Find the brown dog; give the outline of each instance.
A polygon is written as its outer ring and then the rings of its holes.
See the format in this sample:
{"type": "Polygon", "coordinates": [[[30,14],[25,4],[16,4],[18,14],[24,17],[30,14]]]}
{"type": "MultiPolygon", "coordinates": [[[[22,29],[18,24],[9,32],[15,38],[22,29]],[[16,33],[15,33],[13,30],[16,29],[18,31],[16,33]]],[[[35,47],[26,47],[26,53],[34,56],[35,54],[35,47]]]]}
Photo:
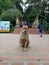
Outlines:
{"type": "Polygon", "coordinates": [[[20,43],[19,41],[21,48],[21,50],[26,50],[27,46],[28,48],[29,42],[29,38],[27,30],[28,32],[28,26],[26,25],[22,27],[22,30],[20,34],[20,43]]]}

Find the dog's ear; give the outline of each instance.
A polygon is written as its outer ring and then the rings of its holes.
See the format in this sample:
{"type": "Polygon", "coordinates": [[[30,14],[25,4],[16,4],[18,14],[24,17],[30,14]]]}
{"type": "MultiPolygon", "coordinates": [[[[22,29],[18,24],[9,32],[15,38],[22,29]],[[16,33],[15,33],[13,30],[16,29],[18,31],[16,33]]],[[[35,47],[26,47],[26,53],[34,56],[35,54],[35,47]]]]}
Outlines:
{"type": "Polygon", "coordinates": [[[22,28],[24,29],[25,27],[23,24],[22,28]]]}
{"type": "Polygon", "coordinates": [[[26,24],[26,29],[28,29],[28,26],[26,24]]]}
{"type": "Polygon", "coordinates": [[[26,27],[27,28],[28,28],[27,24],[26,27]]]}

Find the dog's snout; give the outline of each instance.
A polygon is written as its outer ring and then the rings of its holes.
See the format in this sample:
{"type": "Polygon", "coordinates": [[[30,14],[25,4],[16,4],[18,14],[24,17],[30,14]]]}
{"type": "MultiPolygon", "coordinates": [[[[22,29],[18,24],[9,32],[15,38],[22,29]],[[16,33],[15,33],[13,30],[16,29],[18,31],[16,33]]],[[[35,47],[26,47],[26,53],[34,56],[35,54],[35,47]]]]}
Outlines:
{"type": "Polygon", "coordinates": [[[26,31],[25,30],[25,32],[26,32],[26,31]]]}

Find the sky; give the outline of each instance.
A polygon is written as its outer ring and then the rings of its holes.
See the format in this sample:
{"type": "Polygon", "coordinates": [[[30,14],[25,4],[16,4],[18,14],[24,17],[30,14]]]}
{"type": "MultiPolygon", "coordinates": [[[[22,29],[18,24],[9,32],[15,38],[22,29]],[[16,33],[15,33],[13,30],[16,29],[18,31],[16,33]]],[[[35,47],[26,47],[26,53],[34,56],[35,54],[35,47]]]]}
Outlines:
{"type": "Polygon", "coordinates": [[[23,2],[26,2],[26,0],[23,0],[23,2]]]}
{"type": "MultiPolygon", "coordinates": [[[[22,3],[21,6],[23,8],[23,12],[25,12],[25,11],[28,6],[28,4],[25,5],[25,7],[22,3]]],[[[21,0],[25,3],[27,1],[25,0],[21,0]]]]}

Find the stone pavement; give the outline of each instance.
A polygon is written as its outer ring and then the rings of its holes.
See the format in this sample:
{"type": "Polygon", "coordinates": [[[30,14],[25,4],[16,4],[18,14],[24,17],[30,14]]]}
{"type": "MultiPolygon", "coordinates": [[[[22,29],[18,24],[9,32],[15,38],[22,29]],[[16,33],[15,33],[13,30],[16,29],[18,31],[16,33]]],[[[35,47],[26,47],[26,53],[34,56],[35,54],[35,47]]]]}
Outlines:
{"type": "Polygon", "coordinates": [[[19,35],[17,34],[2,34],[1,32],[0,37],[0,65],[49,65],[49,35],[43,35],[42,39],[39,35],[38,33],[38,35],[34,35],[30,34],[29,37],[30,43],[29,47],[28,47],[26,52],[24,52],[20,51],[19,40],[19,35]]]}

